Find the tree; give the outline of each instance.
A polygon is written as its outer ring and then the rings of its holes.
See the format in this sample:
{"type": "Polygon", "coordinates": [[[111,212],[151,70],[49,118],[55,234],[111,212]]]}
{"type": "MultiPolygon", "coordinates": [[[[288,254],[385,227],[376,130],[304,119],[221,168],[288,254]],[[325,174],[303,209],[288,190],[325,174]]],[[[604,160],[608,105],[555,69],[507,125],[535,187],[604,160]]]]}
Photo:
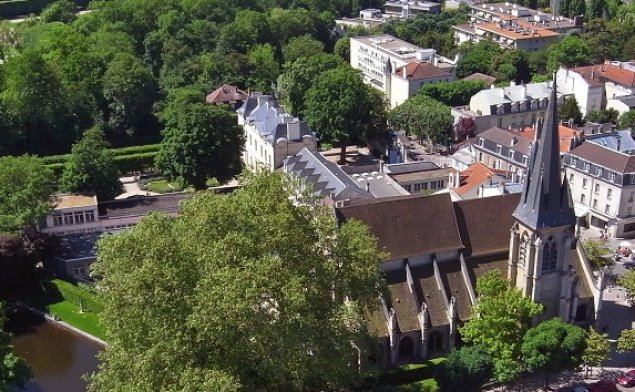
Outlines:
{"type": "Polygon", "coordinates": [[[557,70],[559,66],[563,66],[567,68],[587,64],[591,53],[587,43],[580,37],[573,35],[567,35],[558,42],[550,46],[547,55],[547,67],[550,72],[557,70]]]}
{"type": "Polygon", "coordinates": [[[157,158],[157,168],[165,175],[172,179],[179,179],[186,185],[190,185],[199,190],[207,188],[206,183],[209,178],[214,178],[222,183],[230,179],[241,171],[241,153],[244,142],[242,129],[238,126],[234,115],[220,107],[199,102],[189,102],[176,98],[162,114],[162,120],[165,124],[161,149],[157,158]]]}
{"type": "Polygon", "coordinates": [[[488,74],[491,73],[492,67],[492,63],[495,57],[501,53],[501,49],[497,45],[487,41],[482,41],[476,44],[463,44],[458,50],[463,53],[463,57],[458,63],[456,69],[456,74],[457,78],[463,78],[477,72],[488,74]]]}
{"type": "Polygon", "coordinates": [[[41,159],[34,156],[8,157],[0,157],[0,233],[14,233],[27,226],[36,225],[40,219],[51,209],[51,201],[53,174],[43,163],[41,159]]]}
{"type": "Polygon", "coordinates": [[[589,238],[582,241],[582,243],[587,259],[590,263],[594,270],[598,270],[604,267],[610,266],[614,264],[614,262],[610,257],[611,251],[608,247],[608,240],[596,239],[589,238]]]}
{"type": "Polygon", "coordinates": [[[619,129],[628,129],[630,128],[632,132],[635,132],[635,110],[631,110],[625,113],[624,113],[619,117],[618,124],[617,124],[619,129]]]}
{"type": "Polygon", "coordinates": [[[285,72],[279,77],[277,85],[278,93],[281,98],[287,100],[289,105],[289,111],[297,116],[303,114],[306,107],[305,102],[305,94],[314,83],[317,78],[324,72],[344,64],[340,58],[331,54],[319,53],[315,55],[307,58],[302,58],[290,64],[285,64],[285,72]]]}
{"type": "Polygon", "coordinates": [[[350,61],[350,38],[346,37],[342,37],[336,41],[333,52],[340,57],[347,63],[350,61]]]}
{"type": "Polygon", "coordinates": [[[575,125],[581,125],[584,123],[582,114],[579,106],[575,97],[571,97],[566,99],[565,99],[563,103],[560,108],[560,118],[565,121],[572,120],[575,125]]]}
{"type": "Polygon", "coordinates": [[[280,69],[277,61],[275,58],[275,53],[273,47],[269,44],[261,44],[263,45],[258,45],[249,51],[248,56],[248,60],[252,70],[248,83],[250,87],[258,91],[265,92],[272,91],[274,85],[280,73],[280,69]]]}
{"type": "Polygon", "coordinates": [[[155,97],[156,89],[152,75],[140,59],[129,53],[122,53],[117,55],[109,65],[103,77],[103,94],[109,109],[108,125],[114,129],[116,133],[122,133],[133,134],[147,124],[151,116],[155,97]]]}
{"type": "Polygon", "coordinates": [[[469,137],[472,137],[476,128],[475,120],[471,117],[467,117],[463,116],[458,119],[458,121],[454,127],[456,141],[460,142],[465,140],[469,137]]]}
{"type": "Polygon", "coordinates": [[[631,301],[635,299],[635,271],[629,270],[619,277],[617,281],[618,285],[622,287],[627,290],[627,296],[631,301]]]}
{"type": "Polygon", "coordinates": [[[0,391],[5,392],[11,391],[17,388],[21,388],[27,380],[31,378],[31,371],[27,364],[19,357],[13,353],[10,343],[10,335],[2,330],[5,322],[4,306],[0,302],[0,391]]]}
{"type": "Polygon", "coordinates": [[[454,349],[448,354],[447,359],[443,364],[440,376],[440,383],[443,391],[452,392],[477,392],[482,390],[482,385],[492,377],[493,371],[492,361],[489,354],[486,349],[480,346],[469,346],[458,349],[454,349]]]}
{"type": "Polygon", "coordinates": [[[189,391],[277,391],[342,390],[359,380],[358,357],[371,343],[359,310],[365,306],[377,306],[376,299],[382,284],[378,268],[383,256],[365,226],[357,221],[338,226],[331,215],[307,197],[302,199],[310,205],[298,205],[292,181],[281,173],[263,173],[246,178],[244,187],[226,196],[203,192],[182,203],[180,217],[167,217],[156,214],[146,217],[133,229],[101,239],[95,270],[103,278],[104,300],[103,322],[109,333],[109,347],[101,354],[102,366],[91,382],[90,391],[136,391],[181,390],[186,384],[189,391]]]}
{"type": "Polygon", "coordinates": [[[521,349],[523,360],[529,371],[545,374],[545,388],[549,383],[549,375],[561,372],[563,370],[574,368],[580,364],[586,347],[585,333],[582,328],[565,322],[558,318],[554,318],[542,322],[529,330],[524,334],[521,349]]]}
{"type": "Polygon", "coordinates": [[[604,124],[609,123],[614,124],[618,121],[619,112],[612,108],[598,111],[592,111],[587,114],[586,119],[588,121],[596,123],[604,124]]]}
{"type": "Polygon", "coordinates": [[[45,23],[56,22],[71,23],[76,17],[75,13],[77,8],[75,3],[69,0],[59,0],[50,4],[44,9],[40,15],[40,20],[45,23]]]}
{"type": "Polygon", "coordinates": [[[314,84],[306,93],[306,102],[305,119],[311,128],[317,132],[321,140],[340,146],[340,164],[346,164],[346,148],[350,142],[356,142],[361,138],[369,138],[385,131],[385,103],[382,97],[363,82],[358,72],[345,66],[323,72],[316,80],[314,84]]]}
{"type": "Polygon", "coordinates": [[[426,95],[448,106],[457,106],[469,104],[470,99],[473,95],[482,90],[489,87],[482,81],[457,80],[449,83],[436,83],[423,85],[417,92],[417,94],[426,95]]]}
{"type": "Polygon", "coordinates": [[[104,140],[102,131],[96,127],[86,131],[82,139],[72,147],[72,154],[64,170],[61,181],[61,188],[66,192],[94,194],[101,201],[112,199],[122,191],[122,185],[119,179],[119,172],[110,153],[106,150],[108,143],[104,140]]]}
{"type": "Polygon", "coordinates": [[[630,363],[630,355],[635,349],[635,329],[626,329],[621,331],[620,335],[617,341],[617,351],[621,353],[627,353],[629,361],[630,363]]]}
{"type": "Polygon", "coordinates": [[[309,57],[324,51],[324,44],[307,34],[299,37],[291,38],[287,44],[282,48],[285,63],[292,63],[299,59],[309,57]]]}
{"type": "Polygon", "coordinates": [[[442,143],[447,141],[449,136],[449,131],[453,121],[449,107],[425,95],[417,95],[410,98],[400,105],[392,109],[389,115],[391,124],[399,129],[404,129],[407,134],[414,134],[422,141],[427,139],[430,149],[434,143],[442,143]]]}
{"type": "Polygon", "coordinates": [[[472,308],[471,319],[458,329],[464,341],[474,344],[481,345],[490,353],[494,364],[494,377],[500,381],[508,381],[516,377],[520,371],[521,346],[523,337],[529,326],[531,319],[542,311],[542,306],[523,296],[517,288],[510,286],[510,282],[501,276],[498,271],[492,271],[485,274],[477,280],[477,289],[478,301],[472,308]]]}
{"type": "Polygon", "coordinates": [[[601,367],[603,362],[607,359],[610,349],[610,344],[607,338],[607,335],[598,333],[592,326],[587,333],[586,338],[586,348],[582,357],[583,363],[587,366],[594,366],[601,367]]]}

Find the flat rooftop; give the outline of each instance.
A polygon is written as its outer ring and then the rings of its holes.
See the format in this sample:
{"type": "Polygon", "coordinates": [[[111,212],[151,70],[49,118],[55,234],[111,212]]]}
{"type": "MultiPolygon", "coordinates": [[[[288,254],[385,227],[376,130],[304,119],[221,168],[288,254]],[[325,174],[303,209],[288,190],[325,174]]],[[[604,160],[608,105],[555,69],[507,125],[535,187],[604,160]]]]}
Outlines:
{"type": "Polygon", "coordinates": [[[488,22],[484,23],[478,23],[473,25],[476,30],[480,29],[513,40],[529,40],[537,38],[557,38],[560,34],[556,32],[542,28],[534,28],[520,23],[516,26],[510,25],[504,25],[502,26],[495,22],[488,22]]]}
{"type": "Polygon", "coordinates": [[[54,198],[54,203],[55,209],[73,208],[84,207],[97,206],[97,200],[95,196],[77,195],[55,195],[54,198]]]}
{"type": "Polygon", "coordinates": [[[387,34],[378,35],[355,37],[351,37],[351,39],[387,52],[396,57],[407,59],[416,57],[416,52],[422,52],[431,53],[435,51],[432,49],[425,49],[387,34]]]}
{"type": "Polygon", "coordinates": [[[128,198],[115,200],[99,203],[99,214],[100,218],[109,218],[127,216],[143,216],[150,212],[177,213],[179,210],[179,201],[190,198],[194,193],[183,193],[177,193],[152,196],[135,196],[128,198]]]}

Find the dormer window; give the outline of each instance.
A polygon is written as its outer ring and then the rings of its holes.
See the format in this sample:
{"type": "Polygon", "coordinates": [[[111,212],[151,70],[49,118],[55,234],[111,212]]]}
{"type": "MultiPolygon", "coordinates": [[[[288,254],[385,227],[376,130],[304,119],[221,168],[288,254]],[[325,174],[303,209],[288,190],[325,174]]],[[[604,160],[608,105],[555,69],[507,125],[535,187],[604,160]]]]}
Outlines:
{"type": "Polygon", "coordinates": [[[484,144],[484,140],[483,138],[479,138],[478,142],[479,146],[483,146],[484,144]]]}
{"type": "Polygon", "coordinates": [[[616,174],[612,172],[610,173],[609,174],[609,179],[610,181],[614,181],[616,178],[616,174]]]}
{"type": "Polygon", "coordinates": [[[585,162],[584,165],[584,170],[588,172],[590,171],[590,164],[585,162]]]}
{"type": "Polygon", "coordinates": [[[501,145],[497,145],[497,153],[500,154],[502,153],[502,147],[501,145]]]}
{"type": "Polygon", "coordinates": [[[603,169],[600,167],[596,167],[596,174],[597,176],[601,176],[603,173],[603,169]]]}

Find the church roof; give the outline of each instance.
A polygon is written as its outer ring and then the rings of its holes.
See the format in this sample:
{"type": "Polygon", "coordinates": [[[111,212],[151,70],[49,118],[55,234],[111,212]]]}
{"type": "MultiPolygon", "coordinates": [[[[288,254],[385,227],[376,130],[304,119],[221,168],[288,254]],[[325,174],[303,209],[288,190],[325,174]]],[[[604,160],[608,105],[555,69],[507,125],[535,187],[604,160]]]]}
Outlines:
{"type": "Polygon", "coordinates": [[[554,227],[569,226],[575,224],[575,217],[567,183],[562,183],[560,171],[561,166],[559,150],[557,92],[555,76],[543,127],[537,140],[534,144],[531,152],[525,184],[520,202],[513,214],[519,221],[533,229],[538,229],[548,227],[554,227]]]}
{"type": "Polygon", "coordinates": [[[335,208],[338,220],[358,219],[368,225],[371,233],[378,239],[378,243],[381,248],[390,253],[389,260],[401,259],[426,254],[448,251],[454,251],[463,248],[452,207],[450,195],[445,194],[426,196],[408,196],[366,200],[352,200],[348,206],[335,208]],[[434,230],[429,229],[434,226],[434,230]]]}

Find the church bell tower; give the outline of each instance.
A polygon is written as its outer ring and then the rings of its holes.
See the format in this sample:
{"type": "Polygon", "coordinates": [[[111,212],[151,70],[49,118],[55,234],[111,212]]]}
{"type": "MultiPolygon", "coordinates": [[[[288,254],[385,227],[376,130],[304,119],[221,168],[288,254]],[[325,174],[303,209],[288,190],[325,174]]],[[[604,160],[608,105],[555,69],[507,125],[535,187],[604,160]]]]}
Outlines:
{"type": "Polygon", "coordinates": [[[536,137],[531,150],[521,199],[513,214],[516,221],[512,229],[511,236],[508,277],[512,283],[535,302],[543,304],[545,310],[540,317],[546,319],[558,316],[567,322],[570,318],[570,308],[574,291],[572,287],[574,283],[570,269],[570,255],[575,244],[575,217],[567,179],[562,180],[561,173],[558,109],[556,79],[554,74],[551,95],[542,127],[538,127],[536,137]]]}

